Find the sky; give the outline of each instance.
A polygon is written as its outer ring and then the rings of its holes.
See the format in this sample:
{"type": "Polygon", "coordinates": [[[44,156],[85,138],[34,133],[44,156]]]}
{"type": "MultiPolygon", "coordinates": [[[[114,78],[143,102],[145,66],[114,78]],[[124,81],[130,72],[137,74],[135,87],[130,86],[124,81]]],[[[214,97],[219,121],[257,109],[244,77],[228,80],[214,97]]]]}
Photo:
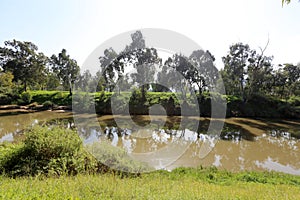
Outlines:
{"type": "Polygon", "coordinates": [[[288,5],[282,7],[281,0],[187,0],[183,1],[167,0],[153,0],[149,1],[133,0],[120,1],[112,0],[53,0],[49,1],[31,0],[3,0],[0,4],[0,45],[3,46],[5,41],[14,39],[24,41],[30,41],[36,44],[41,52],[49,56],[59,53],[64,47],[70,56],[78,61],[81,66],[90,53],[105,41],[121,33],[146,28],[160,28],[175,31],[184,35],[193,40],[204,49],[210,51],[216,58],[216,65],[219,69],[223,67],[221,57],[227,55],[230,45],[240,42],[249,44],[252,49],[264,48],[269,38],[269,43],[265,55],[274,57],[273,64],[291,63],[296,64],[300,61],[300,52],[299,48],[300,42],[300,2],[294,0],[288,5]]]}

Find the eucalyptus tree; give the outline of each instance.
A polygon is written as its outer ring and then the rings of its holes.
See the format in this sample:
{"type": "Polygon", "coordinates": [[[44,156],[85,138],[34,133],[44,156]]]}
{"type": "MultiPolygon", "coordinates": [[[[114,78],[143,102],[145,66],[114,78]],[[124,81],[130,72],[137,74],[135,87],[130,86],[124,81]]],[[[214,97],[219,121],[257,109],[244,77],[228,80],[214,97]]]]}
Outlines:
{"type": "Polygon", "coordinates": [[[147,48],[141,31],[135,31],[131,36],[132,42],[124,48],[124,50],[118,53],[111,48],[106,49],[104,52],[104,56],[99,57],[100,64],[102,73],[105,80],[105,87],[111,92],[115,87],[125,83],[124,82],[125,80],[128,84],[130,78],[134,84],[136,84],[141,87],[142,93],[143,98],[145,98],[146,89],[146,85],[142,83],[147,83],[153,81],[155,70],[153,65],[158,64],[162,61],[161,60],[158,55],[157,50],[153,48],[147,48]],[[125,68],[131,68],[136,70],[126,75],[125,68]]]}
{"type": "Polygon", "coordinates": [[[260,93],[269,94],[271,91],[274,84],[274,80],[273,67],[272,63],[273,57],[271,56],[265,56],[264,53],[269,43],[269,39],[264,49],[260,48],[260,53],[256,53],[258,52],[256,50],[252,50],[252,57],[250,57],[248,61],[251,63],[247,66],[247,88],[248,96],[250,96],[255,93],[260,93]]]}
{"type": "Polygon", "coordinates": [[[238,43],[234,44],[229,47],[229,53],[225,57],[221,57],[224,63],[224,68],[223,72],[224,76],[223,78],[225,87],[227,94],[237,95],[242,96],[244,100],[246,99],[246,95],[245,91],[246,83],[247,65],[249,65],[249,61],[248,63],[249,58],[253,58],[254,54],[254,53],[250,48],[248,44],[238,43]]]}
{"type": "Polygon", "coordinates": [[[45,84],[45,71],[46,67],[45,67],[48,62],[48,58],[42,53],[38,52],[38,47],[31,42],[23,42],[15,40],[11,41],[4,41],[5,46],[0,48],[0,65],[4,72],[11,72],[14,77],[13,82],[20,82],[23,86],[23,90],[26,91],[28,86],[34,87],[45,84]]]}
{"type": "Polygon", "coordinates": [[[149,83],[154,82],[154,78],[156,70],[156,66],[160,66],[161,64],[161,60],[155,48],[145,48],[143,49],[137,49],[129,53],[130,57],[132,58],[132,62],[133,66],[136,70],[136,72],[131,73],[131,77],[134,83],[137,83],[141,88],[142,96],[142,100],[146,100],[146,89],[148,89],[149,85],[149,83]]]}
{"type": "Polygon", "coordinates": [[[198,50],[196,50],[192,52],[192,53],[189,57],[190,62],[192,63],[193,67],[191,70],[193,71],[191,78],[193,84],[196,84],[199,91],[199,94],[202,94],[202,91],[207,89],[207,90],[211,89],[216,86],[217,82],[219,78],[219,74],[218,70],[213,63],[215,60],[214,56],[208,51],[198,50]]]}
{"type": "Polygon", "coordinates": [[[182,93],[184,99],[186,98],[187,92],[189,92],[192,87],[194,78],[195,74],[196,76],[196,71],[197,71],[187,57],[181,54],[174,54],[173,56],[168,58],[165,62],[165,64],[168,68],[172,69],[170,75],[172,76],[173,74],[173,78],[174,84],[173,82],[174,87],[182,93]]]}
{"type": "Polygon", "coordinates": [[[107,90],[112,91],[117,81],[124,71],[124,66],[122,62],[120,62],[121,57],[118,57],[118,54],[111,48],[109,48],[104,51],[104,56],[100,56],[99,58],[102,76],[104,77],[104,82],[105,80],[104,86],[107,90]]]}
{"type": "Polygon", "coordinates": [[[237,43],[229,47],[230,49],[228,55],[222,58],[224,63],[224,68],[221,73],[222,73],[223,79],[227,94],[238,95],[242,97],[244,101],[247,101],[249,97],[256,93],[267,93],[271,92],[274,81],[273,69],[272,62],[273,57],[264,55],[264,52],[267,46],[259,53],[255,50],[250,48],[248,44],[237,43]]]}
{"type": "Polygon", "coordinates": [[[69,90],[69,95],[72,95],[72,88],[75,82],[78,78],[80,74],[80,69],[78,65],[77,64],[76,60],[70,58],[70,55],[68,55],[66,50],[62,48],[62,50],[57,56],[53,54],[51,57],[51,63],[53,71],[57,74],[57,76],[60,80],[65,90],[69,90]]]}

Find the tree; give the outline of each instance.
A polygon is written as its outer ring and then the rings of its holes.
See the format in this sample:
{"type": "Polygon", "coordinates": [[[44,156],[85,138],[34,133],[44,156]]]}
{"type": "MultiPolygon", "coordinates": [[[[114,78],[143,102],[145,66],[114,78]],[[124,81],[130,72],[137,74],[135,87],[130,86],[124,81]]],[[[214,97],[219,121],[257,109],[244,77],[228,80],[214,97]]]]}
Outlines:
{"type": "Polygon", "coordinates": [[[23,42],[14,40],[12,41],[8,41],[4,42],[5,47],[0,47],[0,64],[2,69],[6,72],[11,72],[14,77],[14,82],[22,81],[21,82],[23,86],[23,90],[26,91],[29,84],[32,87],[36,85],[42,85],[44,81],[43,77],[45,76],[45,67],[49,59],[42,53],[37,52],[38,48],[36,45],[30,42],[23,42]]]}
{"type": "Polygon", "coordinates": [[[69,90],[69,94],[71,97],[72,93],[72,87],[74,84],[80,73],[80,69],[78,65],[77,64],[76,60],[70,58],[70,55],[68,55],[66,50],[62,49],[61,53],[57,54],[59,55],[57,56],[53,54],[51,57],[51,62],[53,71],[57,74],[58,77],[62,83],[65,90],[69,90]]]}
{"type": "Polygon", "coordinates": [[[82,91],[89,91],[93,88],[90,88],[90,84],[92,80],[92,76],[89,70],[85,70],[79,77],[79,79],[76,84],[78,90],[79,87],[82,91]]]}
{"type": "Polygon", "coordinates": [[[174,84],[176,88],[178,88],[181,92],[183,96],[183,98],[186,98],[186,95],[188,91],[192,86],[193,82],[196,78],[195,78],[198,73],[195,71],[197,71],[187,57],[181,54],[175,54],[171,57],[173,58],[168,58],[168,60],[166,60],[165,65],[169,68],[173,69],[172,74],[174,74],[175,84],[174,84]]]}
{"type": "Polygon", "coordinates": [[[286,85],[289,89],[289,94],[287,95],[294,95],[294,93],[297,89],[298,84],[300,80],[300,64],[296,65],[290,64],[284,64],[284,68],[283,69],[286,76],[286,85]]]}
{"type": "Polygon", "coordinates": [[[47,73],[46,82],[45,86],[46,90],[57,90],[57,89],[60,85],[60,80],[57,75],[58,74],[51,72],[53,71],[48,71],[47,73]]]}
{"type": "Polygon", "coordinates": [[[154,81],[155,67],[155,65],[159,65],[161,64],[161,60],[159,57],[155,48],[147,48],[145,42],[145,40],[141,32],[142,31],[136,31],[135,33],[131,34],[131,37],[132,41],[130,45],[125,47],[127,48],[121,53],[125,56],[126,63],[128,64],[132,64],[132,65],[136,70],[136,72],[130,75],[133,80],[134,83],[136,83],[141,86],[142,97],[142,101],[146,99],[146,86],[148,90],[149,84],[145,84],[145,83],[149,83],[154,81]]]}
{"type": "Polygon", "coordinates": [[[272,75],[273,70],[272,63],[273,57],[268,56],[264,56],[264,53],[269,43],[269,39],[264,49],[260,48],[261,53],[260,54],[258,53],[254,50],[252,50],[252,56],[247,60],[251,63],[247,66],[247,84],[248,96],[252,96],[253,93],[257,93],[261,92],[266,93],[270,93],[273,85],[274,84],[273,73],[272,75]]]}
{"type": "Polygon", "coordinates": [[[130,62],[133,63],[133,66],[136,70],[136,72],[131,74],[131,78],[132,78],[134,82],[141,86],[142,98],[142,100],[146,100],[146,86],[148,90],[149,84],[149,83],[154,82],[155,69],[155,65],[159,65],[161,64],[161,60],[159,57],[155,48],[145,48],[143,49],[137,49],[129,53],[127,56],[131,57],[132,61],[130,62]]]}
{"type": "Polygon", "coordinates": [[[219,75],[218,70],[213,63],[215,60],[214,56],[208,51],[198,50],[194,50],[196,51],[193,51],[189,58],[190,61],[193,65],[193,72],[191,78],[192,76],[192,82],[197,85],[198,91],[199,89],[199,94],[202,94],[202,91],[206,89],[211,89],[216,86],[217,80],[219,79],[219,75]]]}
{"type": "Polygon", "coordinates": [[[277,69],[274,74],[274,81],[275,79],[273,86],[275,88],[274,93],[278,95],[282,98],[283,98],[284,94],[285,96],[286,90],[287,75],[286,71],[283,70],[282,65],[279,65],[280,68],[277,69]]]}
{"type": "Polygon", "coordinates": [[[142,31],[136,31],[135,33],[131,34],[131,37],[132,41],[130,45],[125,47],[125,48],[124,52],[128,52],[140,49],[142,49],[146,48],[145,40],[141,32],[142,31]]]}
{"type": "Polygon", "coordinates": [[[0,93],[10,93],[14,85],[13,81],[13,77],[14,78],[12,73],[10,72],[0,72],[0,93]]]}
{"type": "Polygon", "coordinates": [[[228,55],[222,58],[222,59],[224,63],[224,69],[223,74],[225,75],[222,80],[226,81],[225,85],[226,91],[228,88],[227,94],[238,95],[242,96],[245,101],[246,98],[245,93],[246,79],[245,74],[246,76],[248,62],[249,58],[252,58],[254,53],[253,53],[249,47],[249,45],[240,43],[233,44],[235,45],[230,46],[230,50],[228,55]]]}
{"type": "Polygon", "coordinates": [[[274,81],[273,71],[272,64],[272,57],[264,56],[264,52],[268,44],[268,42],[266,46],[263,50],[261,49],[260,55],[256,50],[250,49],[249,44],[238,43],[230,46],[230,50],[228,55],[222,58],[224,63],[224,68],[221,72],[227,94],[238,95],[242,97],[244,101],[245,101],[255,93],[264,93],[271,92],[274,81]]]}
{"type": "MultiPolygon", "coordinates": [[[[282,7],[284,4],[288,4],[292,1],[290,0],[282,0],[282,7]]],[[[300,2],[300,1],[299,0],[299,2],[300,2]]]]}
{"type": "Polygon", "coordinates": [[[111,48],[104,50],[104,56],[99,57],[101,67],[105,81],[105,87],[111,92],[116,85],[116,84],[124,81],[128,82],[129,76],[133,81],[133,82],[141,86],[142,90],[142,95],[145,100],[146,87],[143,83],[153,81],[155,71],[153,67],[157,64],[161,63],[161,60],[158,56],[156,49],[152,48],[146,48],[144,39],[141,31],[137,31],[131,35],[132,42],[126,46],[124,50],[118,54],[111,48]],[[131,67],[136,69],[136,72],[131,73],[130,76],[126,75],[124,71],[124,67],[131,67]]]}
{"type": "Polygon", "coordinates": [[[159,83],[155,85],[154,91],[159,92],[168,92],[173,90],[174,92],[177,88],[176,87],[176,83],[178,79],[176,76],[179,74],[176,74],[174,69],[167,66],[168,65],[163,65],[161,71],[158,72],[157,77],[157,83],[159,83]]]}
{"type": "Polygon", "coordinates": [[[122,60],[122,56],[118,56],[118,54],[111,48],[104,50],[104,56],[99,57],[99,58],[102,74],[104,76],[105,84],[104,83],[105,87],[106,88],[110,91],[112,91],[117,81],[124,71],[124,66],[122,60]]]}
{"type": "Polygon", "coordinates": [[[284,3],[289,4],[290,2],[290,0],[282,0],[282,5],[283,7],[284,3]]]}

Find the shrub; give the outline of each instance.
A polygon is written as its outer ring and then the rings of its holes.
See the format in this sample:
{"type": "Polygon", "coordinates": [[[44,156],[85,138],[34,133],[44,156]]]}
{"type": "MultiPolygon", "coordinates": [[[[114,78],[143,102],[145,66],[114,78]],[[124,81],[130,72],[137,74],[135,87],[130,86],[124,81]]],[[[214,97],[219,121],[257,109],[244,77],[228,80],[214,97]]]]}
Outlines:
{"type": "Polygon", "coordinates": [[[8,95],[4,94],[1,94],[0,92],[0,105],[3,105],[10,104],[12,100],[11,99],[8,95]]]}
{"type": "Polygon", "coordinates": [[[32,96],[30,92],[23,92],[21,95],[21,97],[22,103],[27,104],[29,104],[32,100],[32,96]]]}
{"type": "Polygon", "coordinates": [[[45,126],[36,126],[26,131],[24,143],[22,143],[6,151],[5,158],[0,158],[0,169],[10,176],[33,175],[44,174],[53,175],[76,174],[82,172],[91,172],[97,170],[96,166],[99,164],[96,161],[88,152],[83,149],[82,141],[81,140],[75,131],[68,129],[64,129],[57,126],[49,128],[45,126]]]}
{"type": "Polygon", "coordinates": [[[48,109],[52,108],[54,104],[50,101],[46,101],[43,103],[43,107],[47,109],[48,109]]]}

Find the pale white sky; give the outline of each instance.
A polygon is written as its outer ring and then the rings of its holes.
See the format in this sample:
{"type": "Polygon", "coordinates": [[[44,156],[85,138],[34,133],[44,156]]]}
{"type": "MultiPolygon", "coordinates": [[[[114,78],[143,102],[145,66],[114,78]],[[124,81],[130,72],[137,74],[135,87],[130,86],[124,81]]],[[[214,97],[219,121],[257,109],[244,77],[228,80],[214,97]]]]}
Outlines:
{"type": "Polygon", "coordinates": [[[102,43],[115,35],[132,30],[147,28],[160,28],[167,29],[181,33],[193,40],[205,49],[209,50],[217,59],[216,64],[218,68],[224,67],[220,58],[226,55],[231,44],[238,42],[248,43],[252,48],[264,47],[269,35],[270,43],[265,54],[274,56],[274,64],[285,63],[300,63],[300,53],[299,49],[300,41],[300,2],[292,0],[291,4],[282,6],[280,0],[194,0],[177,1],[159,0],[146,1],[136,0],[117,1],[113,0],[67,0],[63,1],[59,0],[48,1],[30,0],[26,1],[18,0],[0,2],[0,42],[2,46],[5,40],[16,39],[26,41],[31,41],[37,45],[42,52],[49,56],[59,53],[64,47],[68,52],[81,65],[91,52],[102,43]]]}

